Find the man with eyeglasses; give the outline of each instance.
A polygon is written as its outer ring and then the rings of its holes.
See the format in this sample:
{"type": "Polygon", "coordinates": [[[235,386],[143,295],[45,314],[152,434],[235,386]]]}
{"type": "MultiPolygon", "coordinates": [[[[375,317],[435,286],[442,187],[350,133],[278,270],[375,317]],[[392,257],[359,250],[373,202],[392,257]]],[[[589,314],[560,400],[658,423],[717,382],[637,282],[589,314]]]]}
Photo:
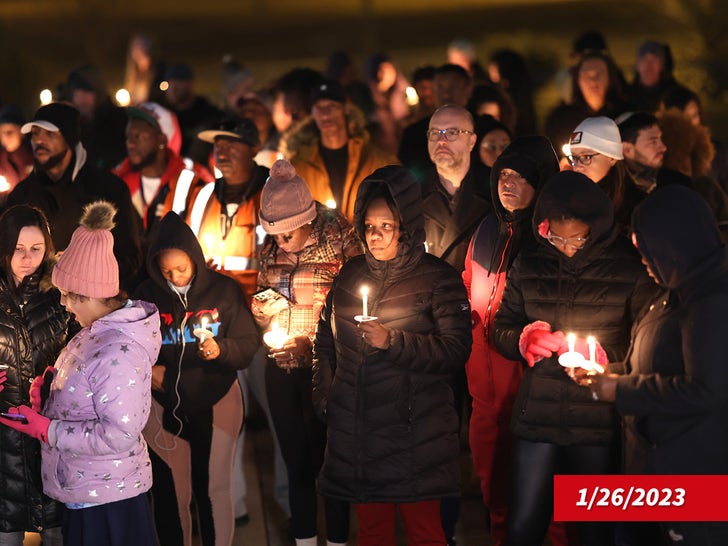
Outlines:
{"type": "Polygon", "coordinates": [[[478,162],[472,161],[471,154],[476,142],[473,119],[470,113],[463,107],[455,105],[446,105],[437,110],[431,118],[427,133],[429,155],[434,165],[426,174],[423,184],[423,197],[427,251],[445,260],[457,270],[462,273],[468,245],[475,229],[486,214],[492,209],[491,204],[487,168],[478,162]]]}
{"type": "MultiPolygon", "coordinates": [[[[436,109],[448,104],[453,104],[465,107],[472,93],[472,82],[469,74],[463,67],[453,64],[445,64],[435,69],[433,80],[433,101],[436,109]]],[[[431,118],[425,117],[406,127],[403,132],[398,153],[398,157],[403,165],[410,169],[417,178],[421,180],[432,164],[428,155],[426,146],[427,140],[426,135],[431,118]]]]}
{"type": "MultiPolygon", "coordinates": [[[[471,154],[476,142],[473,118],[463,106],[449,104],[438,109],[430,119],[427,135],[427,147],[430,158],[434,164],[426,173],[422,184],[423,206],[425,221],[426,251],[446,261],[459,272],[463,271],[465,258],[470,240],[476,228],[491,208],[488,178],[489,170],[479,162],[471,161],[471,154]]],[[[446,498],[441,500],[442,522],[448,544],[454,544],[454,534],[459,512],[459,498],[446,498]]],[[[452,383],[458,411],[462,411],[466,388],[464,371],[453,378],[452,383]]]]}

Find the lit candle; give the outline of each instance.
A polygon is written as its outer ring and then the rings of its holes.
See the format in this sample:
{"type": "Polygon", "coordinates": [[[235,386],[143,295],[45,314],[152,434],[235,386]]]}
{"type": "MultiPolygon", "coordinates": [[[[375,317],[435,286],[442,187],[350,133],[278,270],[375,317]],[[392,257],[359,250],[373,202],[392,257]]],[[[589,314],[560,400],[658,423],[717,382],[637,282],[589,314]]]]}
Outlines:
{"type": "Polygon", "coordinates": [[[368,296],[369,290],[367,286],[362,286],[361,289],[363,311],[362,316],[364,317],[368,317],[368,296]]]}
{"type": "Polygon", "coordinates": [[[592,336],[588,336],[587,341],[589,352],[589,362],[593,368],[596,363],[596,339],[592,336]]]}
{"type": "Polygon", "coordinates": [[[572,333],[568,333],[567,336],[568,351],[561,354],[558,358],[559,364],[566,368],[571,368],[584,367],[585,359],[581,353],[575,351],[576,334],[572,333]]]}
{"type": "Polygon", "coordinates": [[[288,336],[285,329],[279,327],[277,320],[274,320],[271,325],[271,329],[263,334],[263,340],[266,345],[272,349],[278,349],[282,348],[288,339],[288,336]]]}
{"type": "Polygon", "coordinates": [[[205,340],[209,338],[214,338],[214,333],[207,329],[208,323],[208,319],[205,317],[203,317],[200,322],[200,327],[194,329],[192,334],[199,339],[200,343],[204,343],[205,340]]]}

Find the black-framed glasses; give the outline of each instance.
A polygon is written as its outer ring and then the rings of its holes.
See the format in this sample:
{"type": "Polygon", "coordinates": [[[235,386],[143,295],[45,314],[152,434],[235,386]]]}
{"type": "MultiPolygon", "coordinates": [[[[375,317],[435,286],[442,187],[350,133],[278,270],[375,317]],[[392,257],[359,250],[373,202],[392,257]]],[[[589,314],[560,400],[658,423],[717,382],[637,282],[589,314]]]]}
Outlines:
{"type": "Polygon", "coordinates": [[[426,134],[429,141],[435,142],[439,140],[441,136],[444,136],[448,142],[453,142],[458,139],[461,134],[474,134],[473,131],[460,129],[456,128],[448,128],[444,129],[429,129],[426,134]]]}
{"type": "Polygon", "coordinates": [[[555,235],[549,230],[546,237],[550,244],[554,246],[559,246],[564,247],[568,246],[574,249],[579,250],[583,248],[586,244],[589,239],[589,236],[583,237],[569,237],[567,238],[555,235]]]}
{"type": "Polygon", "coordinates": [[[578,164],[585,166],[589,166],[592,162],[593,158],[603,154],[597,153],[591,153],[593,154],[571,155],[568,156],[569,162],[573,168],[578,164]]]}

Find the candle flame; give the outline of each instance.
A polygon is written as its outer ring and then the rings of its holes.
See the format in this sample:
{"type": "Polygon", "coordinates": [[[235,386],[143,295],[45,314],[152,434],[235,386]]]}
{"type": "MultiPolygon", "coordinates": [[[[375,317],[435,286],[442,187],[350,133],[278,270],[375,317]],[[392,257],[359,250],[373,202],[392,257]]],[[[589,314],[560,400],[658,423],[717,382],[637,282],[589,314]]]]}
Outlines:
{"type": "Polygon", "coordinates": [[[367,296],[369,292],[369,290],[367,286],[362,286],[360,290],[362,296],[367,296]]]}

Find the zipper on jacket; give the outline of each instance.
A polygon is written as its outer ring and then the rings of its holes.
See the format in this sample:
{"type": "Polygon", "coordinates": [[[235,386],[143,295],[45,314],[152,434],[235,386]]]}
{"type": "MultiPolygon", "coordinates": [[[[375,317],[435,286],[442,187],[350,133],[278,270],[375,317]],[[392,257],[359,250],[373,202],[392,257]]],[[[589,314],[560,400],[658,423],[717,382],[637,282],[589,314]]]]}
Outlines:
{"type": "Polygon", "coordinates": [[[502,271],[504,264],[506,253],[511,243],[513,233],[512,222],[508,220],[507,224],[508,228],[508,236],[502,252],[498,266],[495,272],[489,271],[489,275],[494,274],[496,278],[491,291],[488,302],[484,319],[484,332],[486,345],[487,345],[490,333],[490,319],[493,309],[493,305],[498,286],[498,276],[502,271]]]}

